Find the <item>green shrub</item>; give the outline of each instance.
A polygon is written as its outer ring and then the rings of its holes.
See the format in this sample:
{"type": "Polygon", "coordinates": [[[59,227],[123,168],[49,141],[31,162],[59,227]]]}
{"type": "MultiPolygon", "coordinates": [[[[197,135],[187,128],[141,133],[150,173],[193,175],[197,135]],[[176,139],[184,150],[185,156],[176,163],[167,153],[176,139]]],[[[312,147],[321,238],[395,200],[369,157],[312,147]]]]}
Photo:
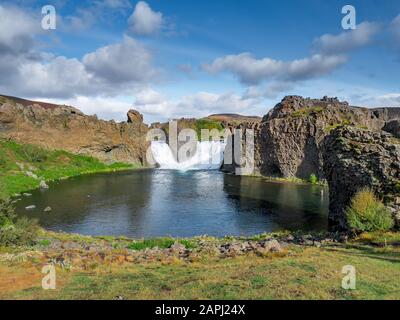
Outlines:
{"type": "Polygon", "coordinates": [[[223,129],[221,122],[213,120],[207,119],[197,119],[195,124],[195,128],[199,141],[202,137],[201,134],[201,130],[205,129],[210,130],[216,129],[217,130],[221,132],[223,129]]]}
{"type": "Polygon", "coordinates": [[[309,182],[312,184],[316,184],[318,183],[318,179],[316,175],[315,174],[311,174],[309,178],[309,182]]]}
{"type": "Polygon", "coordinates": [[[6,246],[17,245],[29,245],[33,244],[37,236],[39,229],[38,225],[36,220],[32,220],[27,218],[17,218],[14,207],[12,203],[9,199],[1,198],[0,201],[0,245],[6,246]]]}
{"type": "Polygon", "coordinates": [[[157,247],[162,248],[168,248],[172,245],[173,245],[175,241],[171,238],[158,238],[156,239],[147,239],[143,240],[135,241],[128,245],[128,248],[134,250],[143,250],[149,248],[149,249],[157,247]]]}
{"type": "Polygon", "coordinates": [[[377,199],[372,191],[368,189],[363,189],[356,194],[353,198],[350,205],[346,211],[346,215],[348,224],[351,229],[358,232],[386,231],[393,227],[394,223],[390,210],[386,208],[382,202],[377,199]]]}
{"type": "Polygon", "coordinates": [[[23,159],[29,162],[42,162],[46,161],[48,156],[48,152],[45,150],[39,147],[33,145],[25,144],[24,145],[20,145],[20,149],[19,147],[18,153],[23,159]]]}
{"type": "Polygon", "coordinates": [[[14,208],[11,201],[7,199],[0,199],[0,227],[8,227],[6,226],[12,225],[16,218],[16,216],[14,208]]]}
{"type": "Polygon", "coordinates": [[[147,239],[135,241],[131,243],[127,246],[128,249],[135,250],[140,250],[149,249],[157,247],[161,249],[163,249],[170,248],[176,241],[179,243],[183,244],[186,248],[191,249],[195,247],[195,244],[193,243],[189,240],[184,239],[176,240],[174,238],[170,238],[166,237],[166,238],[147,239]]]}

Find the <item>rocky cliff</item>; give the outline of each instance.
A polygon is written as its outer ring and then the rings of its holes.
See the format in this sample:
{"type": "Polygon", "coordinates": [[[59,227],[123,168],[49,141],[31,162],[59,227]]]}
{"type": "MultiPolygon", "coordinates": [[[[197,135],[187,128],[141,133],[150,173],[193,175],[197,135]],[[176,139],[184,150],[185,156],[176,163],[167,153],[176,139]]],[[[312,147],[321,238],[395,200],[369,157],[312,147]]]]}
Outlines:
{"type": "Polygon", "coordinates": [[[63,149],[78,154],[90,155],[106,162],[121,162],[145,164],[145,154],[148,146],[144,138],[149,128],[143,122],[143,116],[135,110],[128,111],[128,122],[121,123],[100,120],[95,116],[87,116],[74,107],[31,101],[12,97],[0,96],[0,137],[13,139],[21,143],[35,144],[50,149],[63,149]]]}
{"type": "Polygon", "coordinates": [[[256,158],[257,170],[262,174],[267,176],[307,178],[314,173],[320,178],[324,178],[323,166],[322,143],[325,137],[333,130],[342,125],[351,125],[361,128],[367,128],[373,131],[378,131],[384,128],[393,131],[398,130],[398,122],[392,122],[400,118],[400,108],[389,108],[371,109],[349,106],[348,102],[341,102],[336,98],[313,99],[296,96],[287,96],[279,103],[265,116],[260,124],[256,126],[256,158]]]}
{"type": "Polygon", "coordinates": [[[365,187],[369,187],[391,209],[398,226],[400,221],[400,140],[387,132],[375,132],[359,128],[346,126],[337,129],[324,139],[323,148],[324,171],[329,184],[330,202],[329,215],[330,225],[337,229],[346,229],[345,210],[355,193],[365,187]]]}

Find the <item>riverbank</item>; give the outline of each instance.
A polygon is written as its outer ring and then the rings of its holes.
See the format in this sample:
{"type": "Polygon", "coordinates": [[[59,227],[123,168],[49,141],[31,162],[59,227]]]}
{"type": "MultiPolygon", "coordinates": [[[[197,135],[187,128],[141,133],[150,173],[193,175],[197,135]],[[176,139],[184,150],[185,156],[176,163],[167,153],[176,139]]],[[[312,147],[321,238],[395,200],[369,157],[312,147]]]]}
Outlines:
{"type": "Polygon", "coordinates": [[[167,238],[147,240],[136,240],[112,237],[91,237],[42,231],[37,244],[31,247],[5,248],[0,249],[0,298],[5,299],[400,299],[400,283],[394,280],[400,278],[400,233],[369,233],[350,240],[342,235],[326,234],[283,233],[267,234],[246,238],[223,238],[201,237],[186,239],[167,238]],[[52,264],[56,269],[56,290],[43,290],[41,286],[43,265],[52,264]],[[356,271],[356,290],[346,290],[342,288],[342,268],[347,265],[354,266],[356,271]]]}
{"type": "Polygon", "coordinates": [[[13,196],[13,195],[39,188],[42,181],[46,183],[53,181],[65,179],[76,176],[95,173],[137,169],[142,165],[121,163],[106,164],[92,157],[74,154],[60,150],[52,151],[28,144],[19,144],[11,140],[0,139],[0,180],[1,192],[6,196],[13,196]]]}

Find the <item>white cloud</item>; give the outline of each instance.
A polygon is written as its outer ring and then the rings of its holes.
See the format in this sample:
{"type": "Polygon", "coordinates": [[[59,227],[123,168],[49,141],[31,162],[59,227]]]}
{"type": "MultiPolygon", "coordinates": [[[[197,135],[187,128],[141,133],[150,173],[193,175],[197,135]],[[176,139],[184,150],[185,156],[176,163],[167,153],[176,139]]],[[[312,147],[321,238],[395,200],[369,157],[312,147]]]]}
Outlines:
{"type": "Polygon", "coordinates": [[[153,105],[162,103],[165,101],[165,97],[160,93],[150,88],[147,88],[143,90],[136,94],[136,98],[135,105],[143,106],[146,105],[153,105]]]}
{"type": "Polygon", "coordinates": [[[132,6],[129,0],[104,0],[98,3],[100,4],[98,5],[114,9],[120,9],[131,8],[132,6]]]}
{"type": "Polygon", "coordinates": [[[242,83],[250,85],[258,84],[266,80],[277,80],[294,81],[308,79],[323,75],[328,74],[347,61],[346,57],[341,55],[327,56],[316,54],[308,58],[290,61],[275,60],[270,58],[255,59],[250,53],[243,53],[238,55],[231,55],[224,57],[215,59],[211,64],[204,66],[205,70],[213,74],[224,72],[230,72],[237,76],[242,83]]]}
{"type": "Polygon", "coordinates": [[[72,32],[76,32],[86,30],[93,26],[96,21],[96,14],[89,9],[80,9],[73,15],[69,15],[64,17],[62,16],[57,16],[57,23],[59,28],[63,31],[72,32]]]}
{"type": "Polygon", "coordinates": [[[243,97],[231,92],[221,94],[206,92],[200,92],[184,96],[177,101],[170,99],[151,89],[148,89],[136,95],[136,101],[133,107],[146,115],[155,115],[162,118],[167,119],[185,117],[201,117],[216,113],[247,113],[259,106],[259,99],[247,97],[243,97]]]}
{"type": "Polygon", "coordinates": [[[134,33],[140,35],[149,35],[154,34],[160,31],[163,25],[163,16],[161,12],[157,12],[153,11],[147,3],[143,1],[139,1],[137,4],[133,13],[130,17],[128,21],[130,30],[134,33]]]}
{"type": "Polygon", "coordinates": [[[121,42],[100,48],[95,51],[84,56],[82,60],[34,52],[30,52],[17,55],[7,55],[1,52],[0,73],[10,75],[0,78],[0,90],[13,95],[42,97],[47,98],[68,98],[76,96],[90,96],[113,95],[131,93],[138,88],[158,79],[159,71],[153,67],[150,52],[134,39],[126,36],[121,42]]]}
{"type": "Polygon", "coordinates": [[[132,82],[141,83],[149,80],[155,77],[158,72],[151,66],[151,55],[142,45],[132,38],[125,36],[121,42],[107,46],[101,48],[92,53],[88,54],[83,57],[83,63],[88,71],[95,77],[102,79],[110,83],[132,82]]]}
{"type": "Polygon", "coordinates": [[[328,55],[335,54],[342,54],[368,45],[372,43],[374,36],[378,34],[381,28],[378,23],[364,22],[358,25],[357,24],[357,29],[343,32],[337,35],[326,34],[315,40],[314,43],[315,47],[318,51],[328,55]]]}
{"type": "Polygon", "coordinates": [[[17,54],[26,53],[30,51],[34,45],[33,36],[37,34],[41,31],[40,27],[40,23],[27,13],[20,10],[14,7],[7,7],[0,5],[0,53],[2,56],[8,54],[17,54]]]}
{"type": "Polygon", "coordinates": [[[399,37],[400,40],[400,14],[392,21],[391,25],[391,29],[393,33],[399,37]]]}
{"type": "Polygon", "coordinates": [[[229,55],[217,58],[212,63],[202,66],[206,71],[212,74],[217,74],[225,72],[231,73],[239,79],[241,83],[250,86],[246,94],[249,97],[254,97],[275,98],[281,92],[291,90],[297,82],[305,80],[316,79],[330,74],[343,65],[348,61],[348,55],[351,51],[370,44],[375,36],[380,30],[380,26],[376,23],[365,22],[358,25],[357,30],[346,31],[338,35],[334,35],[326,34],[314,41],[314,47],[315,53],[307,57],[288,61],[278,60],[267,57],[258,59],[248,52],[235,55],[229,55]],[[265,88],[256,88],[265,82],[270,84],[265,88]]]}
{"type": "Polygon", "coordinates": [[[40,25],[40,19],[35,19],[24,11],[15,7],[5,7],[0,5],[0,74],[7,74],[7,77],[0,77],[0,91],[12,95],[31,97],[56,98],[64,99],[79,96],[98,96],[131,94],[139,88],[145,87],[149,82],[157,82],[161,72],[152,65],[152,55],[140,42],[126,35],[120,42],[105,46],[85,55],[82,59],[62,57],[38,51],[36,36],[42,32],[40,25]]]}
{"type": "Polygon", "coordinates": [[[90,2],[90,5],[86,7],[78,7],[73,14],[65,16],[57,16],[57,20],[58,28],[63,31],[72,32],[87,30],[92,27],[97,23],[103,24],[115,19],[119,15],[124,17],[126,11],[132,8],[132,5],[129,0],[96,0],[90,2]]]}
{"type": "Polygon", "coordinates": [[[260,86],[252,86],[248,87],[243,97],[256,99],[259,98],[276,99],[280,93],[284,92],[288,92],[288,91],[293,89],[293,83],[289,82],[274,82],[263,88],[258,87],[260,86]]]}
{"type": "Polygon", "coordinates": [[[80,92],[88,91],[91,81],[90,77],[87,73],[83,64],[78,59],[68,59],[64,57],[56,57],[48,61],[33,62],[29,61],[25,61],[19,66],[18,71],[17,78],[13,86],[18,89],[16,91],[22,95],[46,97],[62,97],[76,94],[80,92]]]}
{"type": "Polygon", "coordinates": [[[86,114],[91,115],[96,114],[100,119],[122,121],[126,121],[127,117],[126,115],[128,110],[132,109],[132,104],[124,101],[117,97],[96,97],[78,96],[73,98],[67,99],[41,99],[41,101],[46,102],[59,104],[63,104],[73,106],[77,108],[86,114]]]}
{"type": "Polygon", "coordinates": [[[367,95],[365,94],[360,97],[358,97],[357,102],[361,104],[362,106],[373,107],[400,107],[400,93],[386,93],[388,94],[376,95],[367,95]]]}

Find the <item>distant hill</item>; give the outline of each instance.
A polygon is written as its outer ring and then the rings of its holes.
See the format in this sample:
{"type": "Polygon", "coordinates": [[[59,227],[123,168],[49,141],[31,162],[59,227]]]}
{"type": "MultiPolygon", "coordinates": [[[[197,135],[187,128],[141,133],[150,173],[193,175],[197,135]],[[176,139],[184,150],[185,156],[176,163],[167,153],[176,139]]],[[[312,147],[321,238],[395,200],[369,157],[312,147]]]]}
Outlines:
{"type": "Polygon", "coordinates": [[[4,102],[4,100],[8,100],[22,105],[25,107],[30,106],[36,104],[41,105],[43,108],[48,109],[53,109],[59,107],[60,107],[60,105],[43,102],[35,101],[28,100],[16,97],[4,95],[0,95],[0,102],[4,102]]]}
{"type": "Polygon", "coordinates": [[[230,123],[237,122],[241,123],[246,122],[261,122],[262,118],[263,117],[255,116],[247,116],[236,114],[225,113],[223,114],[213,114],[207,117],[209,119],[217,121],[225,121],[230,123]]]}

